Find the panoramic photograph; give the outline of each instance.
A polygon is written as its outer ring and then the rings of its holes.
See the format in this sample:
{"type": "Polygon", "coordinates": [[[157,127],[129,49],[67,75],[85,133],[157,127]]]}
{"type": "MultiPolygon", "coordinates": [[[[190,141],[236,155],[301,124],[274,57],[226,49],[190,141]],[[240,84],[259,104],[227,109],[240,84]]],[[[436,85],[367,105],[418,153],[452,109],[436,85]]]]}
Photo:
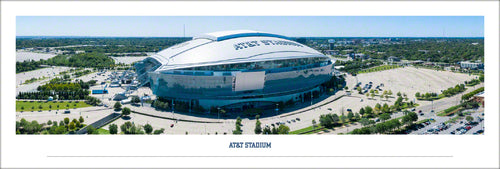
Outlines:
{"type": "Polygon", "coordinates": [[[484,135],[484,54],[484,16],[479,16],[16,16],[16,81],[16,118],[16,135],[65,135],[80,134],[127,135],[131,134],[152,135],[395,135],[484,135]]]}

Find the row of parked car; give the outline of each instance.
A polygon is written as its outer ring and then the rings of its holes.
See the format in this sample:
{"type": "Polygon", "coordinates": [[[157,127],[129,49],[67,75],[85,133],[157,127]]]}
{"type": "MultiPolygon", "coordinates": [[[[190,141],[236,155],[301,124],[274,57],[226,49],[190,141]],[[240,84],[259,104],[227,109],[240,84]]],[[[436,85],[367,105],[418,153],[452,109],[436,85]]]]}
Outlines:
{"type": "MultiPolygon", "coordinates": [[[[275,122],[277,123],[272,123],[271,126],[276,127],[280,126],[278,125],[283,125],[287,123],[283,122],[275,122]]],[[[294,118],[296,119],[287,120],[286,122],[290,124],[293,122],[301,121],[300,120],[300,118],[294,118]]],[[[269,125],[267,124],[264,126],[269,127],[269,125]]]]}

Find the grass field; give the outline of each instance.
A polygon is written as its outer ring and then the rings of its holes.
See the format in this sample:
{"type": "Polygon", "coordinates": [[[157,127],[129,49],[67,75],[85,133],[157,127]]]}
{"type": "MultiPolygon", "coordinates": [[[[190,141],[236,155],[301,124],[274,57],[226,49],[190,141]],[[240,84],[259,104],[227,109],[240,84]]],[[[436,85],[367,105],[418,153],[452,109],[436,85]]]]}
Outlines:
{"type": "Polygon", "coordinates": [[[401,67],[397,65],[383,65],[381,66],[375,67],[359,71],[358,74],[365,73],[375,72],[380,71],[393,69],[401,67]]]}
{"type": "Polygon", "coordinates": [[[48,110],[67,109],[76,108],[89,107],[92,105],[87,104],[83,101],[79,101],[77,104],[76,101],[66,101],[62,102],[58,101],[16,101],[16,110],[17,112],[22,111],[36,111],[43,110],[41,111],[48,110]],[[59,104],[59,108],[57,107],[59,104]],[[40,106],[42,106],[41,110],[40,106]],[[66,106],[68,105],[69,107],[66,106]],[[49,107],[51,106],[52,108],[49,107]]]}

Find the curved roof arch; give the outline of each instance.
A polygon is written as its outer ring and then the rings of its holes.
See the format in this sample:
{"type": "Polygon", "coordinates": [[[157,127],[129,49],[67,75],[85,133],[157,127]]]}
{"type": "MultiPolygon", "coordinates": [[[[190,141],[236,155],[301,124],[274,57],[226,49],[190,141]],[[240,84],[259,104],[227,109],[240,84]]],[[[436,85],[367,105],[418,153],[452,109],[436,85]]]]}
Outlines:
{"type": "Polygon", "coordinates": [[[193,40],[178,44],[163,50],[150,57],[159,61],[162,65],[157,71],[170,70],[172,69],[225,64],[263,61],[272,60],[280,60],[296,58],[319,57],[328,57],[309,47],[291,40],[285,36],[263,32],[242,30],[236,31],[229,31],[209,33],[204,35],[193,38],[193,40]]]}

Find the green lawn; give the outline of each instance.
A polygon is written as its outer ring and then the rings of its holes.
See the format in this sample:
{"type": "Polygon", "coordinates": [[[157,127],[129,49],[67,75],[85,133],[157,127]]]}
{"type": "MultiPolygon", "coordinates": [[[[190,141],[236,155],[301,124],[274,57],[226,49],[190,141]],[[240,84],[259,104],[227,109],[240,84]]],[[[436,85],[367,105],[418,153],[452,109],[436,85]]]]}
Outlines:
{"type": "MultiPolygon", "coordinates": [[[[313,129],[313,126],[311,126],[297,130],[289,132],[289,134],[297,134],[309,131],[312,131],[313,129]]],[[[322,126],[318,124],[317,124],[315,128],[314,126],[314,129],[318,129],[323,127],[322,126]]]]}
{"type": "Polygon", "coordinates": [[[101,129],[97,129],[97,132],[100,134],[110,134],[110,132],[108,130],[100,128],[101,129]]]}
{"type": "Polygon", "coordinates": [[[87,107],[91,107],[91,105],[87,104],[83,101],[79,101],[77,104],[76,101],[62,101],[64,102],[56,101],[16,101],[16,110],[17,112],[24,111],[36,111],[43,110],[41,111],[48,110],[58,110],[57,105],[59,105],[59,110],[75,108],[87,107]],[[42,107],[42,109],[39,108],[40,104],[42,107]],[[51,104],[52,108],[50,109],[49,107],[51,104]],[[69,105],[69,107],[65,106],[69,105]],[[24,107],[24,109],[21,108],[24,107]]]}

